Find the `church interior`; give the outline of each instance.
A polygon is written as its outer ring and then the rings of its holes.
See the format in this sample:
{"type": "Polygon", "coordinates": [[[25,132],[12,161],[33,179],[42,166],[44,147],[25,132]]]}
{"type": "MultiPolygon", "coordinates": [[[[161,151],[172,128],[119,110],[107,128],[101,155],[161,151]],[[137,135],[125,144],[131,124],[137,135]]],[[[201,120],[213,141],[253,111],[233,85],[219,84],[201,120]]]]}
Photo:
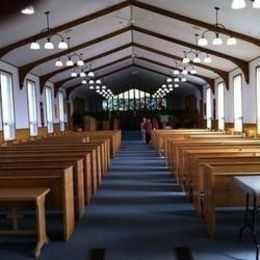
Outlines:
{"type": "Polygon", "coordinates": [[[260,202],[260,0],[159,0],[2,0],[0,11],[0,260],[52,259],[123,260],[260,260],[260,232],[258,211],[260,202]]]}

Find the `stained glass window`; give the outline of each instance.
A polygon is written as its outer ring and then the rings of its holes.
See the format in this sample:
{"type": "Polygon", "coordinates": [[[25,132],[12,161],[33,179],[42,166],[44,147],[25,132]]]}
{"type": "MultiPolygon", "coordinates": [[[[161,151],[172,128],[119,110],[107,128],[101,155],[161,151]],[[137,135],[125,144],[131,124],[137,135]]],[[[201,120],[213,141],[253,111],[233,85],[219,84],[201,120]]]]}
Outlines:
{"type": "Polygon", "coordinates": [[[166,109],[167,105],[166,99],[162,98],[152,98],[150,93],[145,92],[137,89],[131,89],[127,91],[126,91],[106,100],[104,100],[102,106],[104,111],[114,111],[141,110],[145,110],[143,109],[152,110],[162,110],[166,109]]]}

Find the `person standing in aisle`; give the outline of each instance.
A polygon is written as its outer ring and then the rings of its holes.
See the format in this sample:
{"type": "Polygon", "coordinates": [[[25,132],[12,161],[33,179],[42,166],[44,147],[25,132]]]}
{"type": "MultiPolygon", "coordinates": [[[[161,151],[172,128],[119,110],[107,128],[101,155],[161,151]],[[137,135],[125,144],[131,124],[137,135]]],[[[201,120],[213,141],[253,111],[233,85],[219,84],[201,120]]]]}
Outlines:
{"type": "Polygon", "coordinates": [[[150,143],[151,139],[151,132],[153,128],[153,126],[150,119],[147,119],[145,126],[146,142],[148,144],[150,143]]]}
{"type": "Polygon", "coordinates": [[[143,119],[140,126],[141,135],[142,141],[144,144],[146,141],[146,132],[145,128],[146,122],[147,121],[146,118],[143,118],[143,119]]]}

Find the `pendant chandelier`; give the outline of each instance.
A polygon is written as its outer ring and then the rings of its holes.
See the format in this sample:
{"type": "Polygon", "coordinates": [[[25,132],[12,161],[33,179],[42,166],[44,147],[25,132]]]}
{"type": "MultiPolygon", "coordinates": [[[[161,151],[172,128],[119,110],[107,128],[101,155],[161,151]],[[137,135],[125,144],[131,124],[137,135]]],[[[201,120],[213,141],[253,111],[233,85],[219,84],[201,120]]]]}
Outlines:
{"type": "MultiPolygon", "coordinates": [[[[46,36],[47,41],[45,43],[43,47],[45,49],[50,50],[54,49],[54,45],[52,41],[53,37],[58,37],[59,39],[58,48],[63,50],[68,49],[68,45],[64,40],[63,36],[61,34],[57,33],[53,34],[51,31],[49,17],[50,12],[48,11],[47,10],[44,14],[46,15],[47,25],[47,27],[42,30],[41,33],[46,32],[47,32],[47,38],[46,36]]],[[[41,48],[40,44],[36,41],[35,41],[30,44],[30,49],[35,50],[40,50],[41,48]]]]}
{"type": "Polygon", "coordinates": [[[173,75],[177,77],[177,79],[180,74],[180,76],[182,75],[193,74],[191,75],[197,74],[197,71],[195,67],[194,66],[194,65],[188,63],[184,63],[180,62],[181,63],[176,62],[176,69],[173,70],[173,75]]]}
{"type": "MultiPolygon", "coordinates": [[[[192,50],[187,51],[183,51],[184,55],[183,56],[182,62],[185,64],[187,64],[191,62],[192,61],[194,63],[201,63],[202,59],[199,51],[191,49],[192,50]]],[[[207,53],[203,60],[204,63],[211,63],[212,61],[212,60],[208,53],[207,53]]],[[[196,41],[196,45],[198,45],[199,39],[198,41],[199,35],[200,34],[195,34],[196,41]]]]}
{"type": "MultiPolygon", "coordinates": [[[[215,36],[212,43],[215,46],[224,44],[222,38],[220,38],[220,29],[225,29],[227,28],[223,25],[219,23],[218,18],[218,13],[220,9],[217,7],[215,7],[216,15],[216,22],[214,25],[214,30],[210,30],[210,29],[204,31],[201,38],[199,39],[198,44],[200,46],[207,46],[208,44],[208,40],[205,38],[206,34],[210,32],[214,34],[215,36]]],[[[234,38],[231,34],[227,40],[226,44],[232,46],[230,45],[235,45],[237,42],[236,38],[234,38]]]]}
{"type": "MultiPolygon", "coordinates": [[[[85,65],[83,58],[83,54],[81,53],[79,54],[75,52],[68,52],[70,53],[66,56],[68,61],[64,62],[62,60],[60,56],[55,63],[55,66],[58,67],[63,67],[64,65],[68,67],[72,67],[76,64],[80,67],[84,67],[85,65]]],[[[70,49],[70,37],[68,37],[67,40],[68,43],[67,44],[69,51],[70,49]]]]}
{"type": "MultiPolygon", "coordinates": [[[[232,3],[231,8],[232,6],[232,9],[236,10],[245,8],[247,4],[246,5],[246,0],[233,0],[232,3]]],[[[260,8],[260,0],[251,0],[249,1],[253,2],[253,8],[260,8]]]]}

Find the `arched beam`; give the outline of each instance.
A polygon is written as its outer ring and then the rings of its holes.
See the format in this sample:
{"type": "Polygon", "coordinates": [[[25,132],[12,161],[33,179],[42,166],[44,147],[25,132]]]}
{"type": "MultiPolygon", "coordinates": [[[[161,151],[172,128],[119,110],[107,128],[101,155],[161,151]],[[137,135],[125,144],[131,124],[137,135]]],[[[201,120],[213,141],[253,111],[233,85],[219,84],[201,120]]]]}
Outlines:
{"type": "MultiPolygon", "coordinates": [[[[132,67],[132,64],[125,66],[116,70],[114,70],[108,73],[100,75],[98,78],[103,78],[119,72],[127,69],[132,67]]],[[[77,85],[72,87],[66,88],[66,96],[68,100],[69,96],[74,89],[80,86],[82,86],[82,84],[77,84],[77,85]]],[[[97,79],[96,77],[95,79],[97,79]]]]}
{"type": "MultiPolygon", "coordinates": [[[[207,23],[203,21],[199,20],[186,16],[166,10],[143,2],[141,2],[137,0],[133,0],[133,5],[139,8],[158,14],[177,20],[200,27],[214,31],[216,27],[212,24],[207,23]]],[[[259,47],[260,45],[260,40],[257,38],[252,37],[235,31],[220,27],[219,32],[226,35],[231,35],[237,38],[238,39],[248,42],[255,45],[259,47]]]]}
{"type": "Polygon", "coordinates": [[[46,57],[28,64],[19,67],[19,72],[20,88],[24,88],[23,87],[24,80],[27,74],[28,73],[35,67],[43,63],[47,62],[51,60],[56,59],[71,52],[79,50],[90,46],[96,44],[100,42],[114,37],[130,30],[132,29],[129,25],[128,27],[121,29],[115,31],[110,33],[94,39],[76,46],[69,49],[46,57]]]}
{"type": "MultiPolygon", "coordinates": [[[[93,13],[88,15],[69,22],[56,27],[51,29],[50,32],[54,34],[77,26],[84,23],[88,22],[103,16],[129,6],[131,4],[131,0],[128,0],[123,2],[106,8],[93,13]]],[[[1,48],[0,49],[0,58],[1,58],[8,53],[15,49],[30,43],[36,40],[39,40],[47,36],[48,33],[46,31],[29,37],[1,48]]]]}
{"type": "Polygon", "coordinates": [[[246,61],[226,54],[209,49],[199,46],[186,42],[177,39],[152,31],[142,28],[133,25],[133,29],[138,32],[151,36],[176,44],[190,48],[199,50],[199,51],[213,55],[230,61],[237,65],[242,71],[244,75],[246,82],[249,83],[249,62],[246,61]]]}
{"type": "MultiPolygon", "coordinates": [[[[84,60],[84,63],[88,63],[93,61],[97,59],[99,59],[112,54],[128,48],[132,46],[132,44],[130,43],[123,45],[117,48],[110,50],[106,52],[101,53],[97,55],[84,60]]],[[[72,69],[70,68],[74,68],[78,67],[76,64],[72,67],[65,67],[61,69],[54,71],[44,75],[40,76],[40,88],[42,89],[48,80],[52,77],[58,74],[66,71],[72,69]]]]}
{"type": "MultiPolygon", "coordinates": [[[[135,59],[139,60],[142,60],[150,63],[153,64],[169,69],[173,69],[172,70],[176,69],[180,70],[178,68],[165,64],[152,60],[142,57],[138,57],[135,59]]],[[[203,79],[203,80],[209,84],[213,91],[214,91],[214,79],[207,77],[197,74],[195,75],[191,75],[191,76],[203,79]]],[[[173,76],[171,75],[170,75],[171,77],[173,76]]]]}
{"type": "MultiPolygon", "coordinates": [[[[220,76],[224,81],[226,85],[227,91],[229,88],[229,73],[225,71],[218,69],[214,67],[210,66],[200,63],[194,63],[190,62],[195,66],[200,67],[214,72],[220,76]]],[[[170,54],[166,52],[161,51],[156,49],[145,46],[140,44],[134,43],[134,46],[143,50],[149,51],[149,52],[158,54],[163,56],[166,57],[177,60],[182,61],[183,57],[178,56],[170,54]]]]}
{"type": "MultiPolygon", "coordinates": [[[[167,77],[171,76],[171,75],[161,72],[160,72],[156,70],[151,69],[144,66],[139,65],[135,64],[134,66],[141,69],[157,74],[167,77]]],[[[200,91],[201,96],[202,98],[203,93],[202,86],[198,84],[188,81],[187,82],[192,84],[193,85],[200,91]]]]}
{"type": "MultiPolygon", "coordinates": [[[[106,64],[96,68],[91,71],[96,72],[100,70],[114,65],[123,61],[127,60],[131,58],[130,54],[129,56],[126,56],[122,58],[106,64]]],[[[68,78],[61,80],[55,83],[54,84],[54,88],[55,90],[60,88],[62,85],[71,80],[76,79],[74,78],[68,77],[68,78]]],[[[100,78],[100,77],[101,76],[97,77],[100,78]]]]}

